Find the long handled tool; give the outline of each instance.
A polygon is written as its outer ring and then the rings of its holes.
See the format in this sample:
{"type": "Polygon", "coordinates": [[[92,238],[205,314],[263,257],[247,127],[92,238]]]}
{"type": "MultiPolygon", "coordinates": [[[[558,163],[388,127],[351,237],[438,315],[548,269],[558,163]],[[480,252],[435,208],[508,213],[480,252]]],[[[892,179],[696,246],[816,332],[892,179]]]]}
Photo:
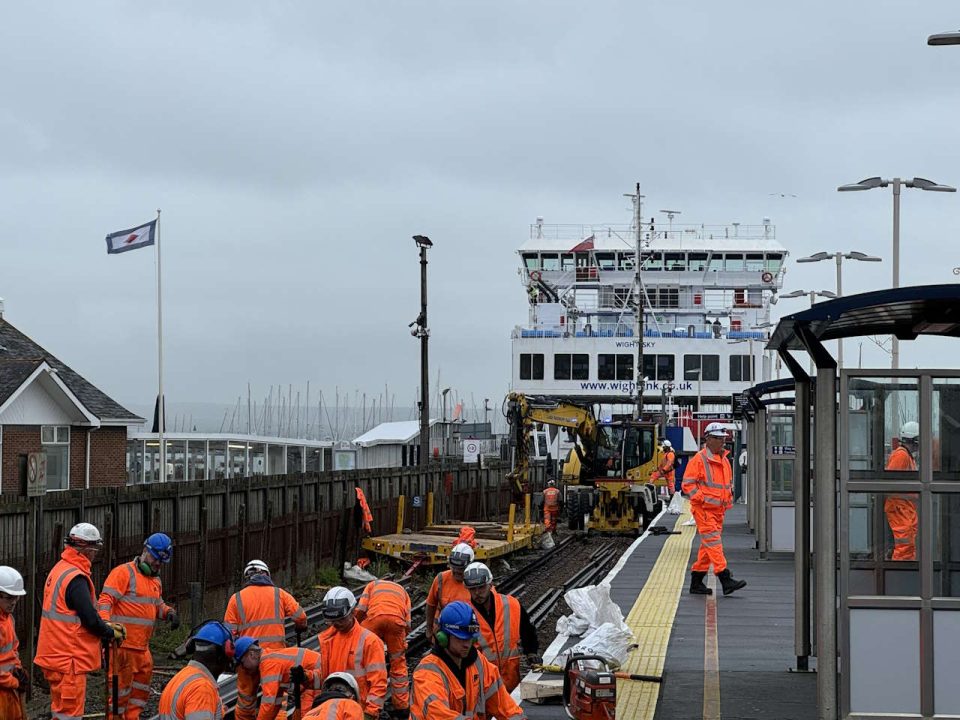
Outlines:
{"type": "Polygon", "coordinates": [[[109,682],[110,664],[110,649],[113,641],[104,643],[103,650],[104,687],[104,717],[107,718],[109,714],[111,695],[111,683],[109,682]]]}
{"type": "MultiPolygon", "coordinates": [[[[613,676],[620,679],[658,683],[662,683],[663,679],[661,676],[638,674],[633,674],[617,671],[609,671],[613,676]]],[[[534,665],[533,668],[536,671],[556,673],[561,674],[565,672],[565,668],[558,665],[553,665],[546,664],[542,665],[534,665]]]]}
{"type": "Polygon", "coordinates": [[[292,690],[292,695],[294,707],[292,715],[292,720],[301,720],[302,716],[301,705],[301,684],[299,676],[295,680],[291,677],[293,687],[292,690]]]}

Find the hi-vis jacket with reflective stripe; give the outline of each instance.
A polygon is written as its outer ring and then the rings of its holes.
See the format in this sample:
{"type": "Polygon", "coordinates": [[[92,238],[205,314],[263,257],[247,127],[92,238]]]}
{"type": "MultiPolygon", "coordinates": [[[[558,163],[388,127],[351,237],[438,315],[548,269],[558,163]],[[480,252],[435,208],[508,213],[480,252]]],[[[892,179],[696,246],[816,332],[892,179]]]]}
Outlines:
{"type": "Polygon", "coordinates": [[[436,575],[429,590],[426,604],[435,607],[439,610],[451,603],[458,600],[470,603],[470,593],[463,583],[455,579],[451,570],[446,570],[436,575]]]}
{"type": "Polygon", "coordinates": [[[363,713],[362,709],[358,703],[351,699],[343,698],[334,698],[324,702],[303,716],[303,720],[363,720],[363,713]]]}
{"type": "Polygon", "coordinates": [[[396,617],[405,623],[409,630],[411,626],[411,603],[410,598],[406,590],[398,584],[390,581],[377,579],[368,583],[360,597],[356,609],[357,619],[361,621],[366,618],[374,618],[382,616],[396,617]]]}
{"type": "Polygon", "coordinates": [[[11,674],[14,669],[22,667],[18,652],[19,643],[16,635],[12,616],[0,610],[0,688],[7,688],[16,689],[19,684],[16,678],[11,674]]]}
{"type": "Polygon", "coordinates": [[[732,469],[726,449],[716,454],[704,448],[691,457],[686,467],[682,483],[682,492],[689,497],[691,504],[699,504],[717,509],[729,509],[732,505],[732,469]]]}
{"type": "Polygon", "coordinates": [[[285,648],[285,636],[284,621],[286,617],[291,617],[296,625],[302,629],[306,627],[306,615],[297,601],[286,591],[271,585],[248,585],[232,596],[228,602],[223,622],[239,636],[248,636],[257,638],[261,647],[265,650],[285,648]]]}
{"type": "Polygon", "coordinates": [[[135,560],[118,566],[111,571],[106,580],[99,599],[98,611],[103,621],[123,624],[128,632],[123,647],[129,649],[147,649],[157,619],[164,619],[174,610],[162,600],[162,585],[159,577],[149,577],[137,570],[137,561],[135,560]]]}
{"type": "MultiPolygon", "coordinates": [[[[904,446],[900,445],[892,451],[888,459],[885,469],[889,471],[917,471],[917,466],[916,461],[910,453],[904,446]]],[[[916,502],[919,497],[917,493],[888,493],[886,498],[896,498],[916,502]]]]}
{"type": "Polygon", "coordinates": [[[496,667],[481,654],[473,653],[468,655],[464,686],[460,683],[448,665],[432,651],[422,659],[413,674],[413,698],[410,707],[412,720],[480,720],[495,717],[499,720],[524,717],[523,713],[507,691],[496,667]]]}
{"type": "Polygon", "coordinates": [[[383,642],[373,633],[355,622],[349,631],[341,632],[331,626],[319,634],[319,650],[321,658],[322,677],[325,678],[334,672],[348,672],[357,680],[360,691],[360,701],[365,713],[378,717],[383,708],[387,690],[387,676],[383,642]]]}
{"type": "Polygon", "coordinates": [[[45,583],[42,604],[42,610],[35,663],[41,667],[58,672],[74,674],[92,672],[100,667],[101,645],[98,637],[83,627],[77,614],[66,605],[66,588],[77,575],[84,577],[89,587],[91,606],[96,602],[94,587],[90,574],[91,562],[71,546],[66,546],[61,555],[61,559],[50,572],[45,583]]]}
{"type": "Polygon", "coordinates": [[[261,705],[257,716],[258,720],[272,720],[277,717],[286,694],[291,691],[290,680],[290,670],[296,666],[302,666],[306,672],[305,690],[319,691],[323,680],[320,654],[316,651],[301,647],[292,647],[267,652],[262,655],[259,666],[261,689],[261,705]]]}
{"type": "Polygon", "coordinates": [[[224,712],[220,699],[216,682],[209,670],[203,665],[195,661],[191,661],[170,680],[162,692],[159,703],[159,720],[223,720],[224,712]]]}
{"type": "Polygon", "coordinates": [[[560,490],[554,487],[549,487],[543,490],[544,507],[550,509],[557,509],[559,506],[560,490]]]}
{"type": "Polygon", "coordinates": [[[480,612],[476,613],[481,633],[479,640],[479,647],[484,656],[497,666],[509,693],[520,684],[520,622],[521,610],[519,601],[511,595],[503,595],[491,590],[491,595],[495,609],[495,628],[491,627],[480,612]]]}

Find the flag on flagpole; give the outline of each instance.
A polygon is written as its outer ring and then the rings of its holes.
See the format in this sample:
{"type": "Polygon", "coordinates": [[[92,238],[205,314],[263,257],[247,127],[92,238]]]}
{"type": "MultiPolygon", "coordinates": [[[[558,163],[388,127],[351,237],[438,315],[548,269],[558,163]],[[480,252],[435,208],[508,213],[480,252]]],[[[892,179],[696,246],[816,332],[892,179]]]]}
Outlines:
{"type": "Polygon", "coordinates": [[[156,220],[154,220],[141,226],[108,234],[106,240],[108,254],[115,254],[137,249],[155,244],[156,220]]]}

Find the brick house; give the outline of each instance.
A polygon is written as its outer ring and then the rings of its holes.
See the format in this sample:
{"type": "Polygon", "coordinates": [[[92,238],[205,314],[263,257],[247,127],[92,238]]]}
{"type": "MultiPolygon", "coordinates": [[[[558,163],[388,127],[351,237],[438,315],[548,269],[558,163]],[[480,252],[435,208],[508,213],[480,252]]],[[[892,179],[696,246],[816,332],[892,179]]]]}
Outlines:
{"type": "Polygon", "coordinates": [[[47,460],[47,491],[126,484],[126,449],[128,428],[140,425],[144,420],[123,407],[13,326],[0,315],[0,495],[23,495],[25,490],[28,453],[45,452],[47,460]]]}

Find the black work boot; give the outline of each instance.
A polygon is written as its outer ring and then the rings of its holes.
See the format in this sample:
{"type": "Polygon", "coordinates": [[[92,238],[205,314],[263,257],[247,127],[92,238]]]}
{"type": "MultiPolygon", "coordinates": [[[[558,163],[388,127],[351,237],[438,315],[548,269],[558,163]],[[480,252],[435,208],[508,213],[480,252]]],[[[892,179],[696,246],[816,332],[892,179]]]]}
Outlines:
{"type": "Polygon", "coordinates": [[[732,576],[729,569],[726,569],[716,574],[721,583],[723,590],[723,595],[728,595],[746,586],[747,585],[746,581],[740,580],[735,580],[732,576]]]}
{"type": "Polygon", "coordinates": [[[691,571],[691,581],[689,591],[690,594],[706,595],[711,595],[713,591],[704,584],[704,579],[706,575],[706,572],[691,571]]]}

